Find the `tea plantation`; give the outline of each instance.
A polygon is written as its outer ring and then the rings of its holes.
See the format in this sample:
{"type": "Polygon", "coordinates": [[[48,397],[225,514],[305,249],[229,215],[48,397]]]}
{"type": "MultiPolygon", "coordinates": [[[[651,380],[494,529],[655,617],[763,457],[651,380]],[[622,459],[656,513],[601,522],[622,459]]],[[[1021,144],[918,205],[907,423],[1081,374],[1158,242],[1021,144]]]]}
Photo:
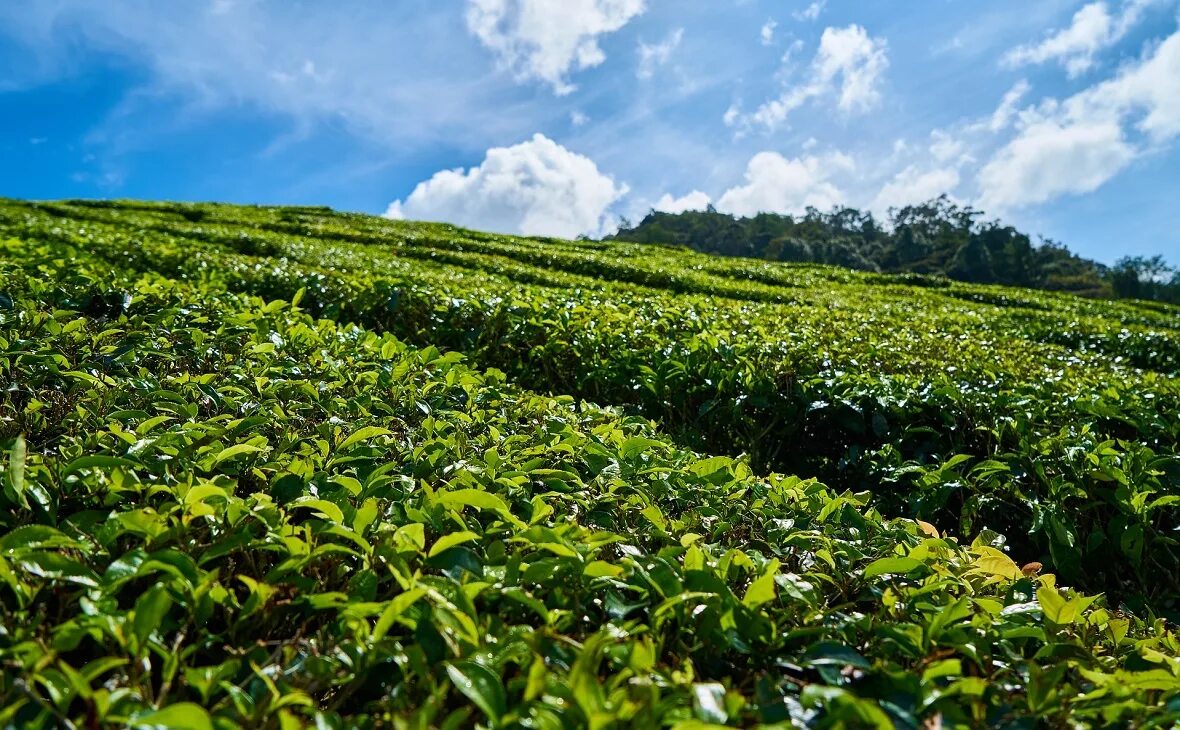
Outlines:
{"type": "Polygon", "coordinates": [[[1180,712],[1180,309],[1159,304],[1086,300],[1060,294],[735,259],[651,245],[524,239],[312,209],[106,202],[0,203],[0,451],[0,727],[296,728],[860,727],[1175,727],[1180,712]]]}

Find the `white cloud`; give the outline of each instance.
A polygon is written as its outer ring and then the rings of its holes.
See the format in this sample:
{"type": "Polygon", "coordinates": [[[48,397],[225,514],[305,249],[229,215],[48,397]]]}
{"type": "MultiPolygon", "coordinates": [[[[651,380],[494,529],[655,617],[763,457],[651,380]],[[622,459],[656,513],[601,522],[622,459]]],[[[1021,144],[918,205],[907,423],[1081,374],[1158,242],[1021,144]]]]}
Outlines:
{"type": "Polygon", "coordinates": [[[601,172],[591,159],[570,151],[539,133],[530,140],[511,147],[490,149],[478,167],[441,171],[417,186],[406,200],[392,202],[386,213],[387,217],[446,221],[462,226],[508,233],[554,236],[570,238],[582,234],[598,235],[608,226],[607,210],[627,192],[627,188],[601,172]]]}
{"type": "Polygon", "coordinates": [[[731,127],[736,125],[739,121],[741,117],[741,111],[739,103],[732,103],[727,109],[723,116],[723,121],[726,126],[731,127]]]}
{"type": "Polygon", "coordinates": [[[672,31],[662,42],[655,44],[646,44],[641,41],[638,46],[639,62],[636,73],[638,78],[643,79],[651,78],[654,74],[656,67],[666,64],[675,50],[679,47],[683,37],[683,28],[672,31]]]}
{"type": "Polygon", "coordinates": [[[816,0],[809,4],[806,8],[792,13],[792,17],[798,21],[813,21],[817,19],[826,5],[827,0],[816,0]]]}
{"type": "Polygon", "coordinates": [[[573,127],[581,127],[588,123],[590,120],[589,116],[580,110],[575,110],[570,113],[570,122],[573,127]]]}
{"type": "Polygon", "coordinates": [[[674,198],[669,194],[664,194],[652,208],[658,212],[673,213],[678,213],[691,210],[696,211],[705,210],[711,202],[710,196],[698,190],[693,191],[679,198],[674,198]]]}
{"type": "Polygon", "coordinates": [[[485,144],[500,134],[518,134],[519,119],[537,110],[536,100],[510,100],[499,106],[511,82],[485,70],[487,54],[463,35],[463,18],[454,12],[378,0],[355,0],[346,14],[329,3],[306,3],[293,13],[289,4],[256,0],[219,0],[215,2],[143,2],[139,0],[45,0],[34,3],[0,3],[0,36],[15,43],[30,63],[0,74],[0,88],[10,83],[38,85],[81,72],[77,64],[87,59],[113,57],[134,67],[135,86],[127,91],[118,109],[97,130],[108,152],[144,147],[155,139],[224,109],[261,111],[270,118],[290,121],[296,131],[286,136],[294,140],[323,122],[381,145],[401,148],[443,138],[450,144],[485,144]],[[429,43],[422,39],[451,35],[458,43],[429,43]]]}
{"type": "Polygon", "coordinates": [[[1000,104],[993,113],[988,124],[989,129],[993,132],[999,132],[1006,128],[1010,123],[1017,110],[1017,106],[1030,91],[1032,86],[1026,80],[1022,79],[1005,94],[1000,104]]]}
{"type": "Polygon", "coordinates": [[[1120,41],[1138,22],[1146,11],[1160,0],[1127,0],[1117,16],[1113,15],[1105,1],[1092,2],[1084,6],[1075,13],[1069,26],[1050,34],[1038,43],[1021,46],[1011,50],[1003,57],[1004,64],[1013,67],[1056,61],[1064,67],[1070,77],[1078,76],[1093,68],[1096,54],[1120,41]]]}
{"type": "Polygon", "coordinates": [[[1113,78],[1087,88],[1061,102],[1051,99],[1020,113],[1017,134],[992,157],[979,173],[980,205],[1000,210],[1042,203],[1061,195],[1091,193],[1127,167],[1136,157],[1173,141],[1180,133],[1180,32],[1172,34],[1136,64],[1124,68],[1113,78]],[[1135,138],[1136,131],[1145,138],[1140,141],[1135,138]]]}
{"type": "Polygon", "coordinates": [[[953,160],[962,156],[965,148],[963,141],[942,130],[933,130],[931,134],[931,143],[929,147],[929,152],[937,162],[943,163],[953,160]]]}
{"type": "Polygon", "coordinates": [[[816,68],[825,83],[829,83],[839,76],[841,81],[839,108],[844,111],[864,111],[873,107],[881,99],[877,86],[880,76],[888,66],[885,40],[871,38],[863,27],[851,25],[842,29],[829,28],[824,31],[816,61],[816,68]]]}
{"type": "Polygon", "coordinates": [[[1134,149],[1124,140],[1118,123],[1109,122],[1064,124],[1045,120],[1027,127],[998,153],[979,173],[983,191],[979,204],[986,210],[1001,211],[1045,202],[1060,195],[1086,193],[1095,190],[1127,165],[1135,156],[1134,149]]]}
{"type": "Polygon", "coordinates": [[[845,202],[845,194],[830,180],[833,172],[849,171],[854,163],[844,155],[834,155],[822,159],[813,155],[789,160],[776,152],[760,152],[749,161],[744,178],[744,184],[729,189],[720,198],[717,205],[718,209],[740,216],[751,216],[761,212],[800,214],[808,207],[827,209],[845,202]]]}
{"type": "Polygon", "coordinates": [[[1008,53],[1004,59],[1006,65],[1013,67],[1029,64],[1037,64],[1052,60],[1058,60],[1065,66],[1070,76],[1076,76],[1089,69],[1093,64],[1095,53],[1109,44],[1113,32],[1114,22],[1104,2],[1094,2],[1083,7],[1074,15],[1070,26],[1051,35],[1038,44],[1017,47],[1008,53]]]}
{"type": "Polygon", "coordinates": [[[923,170],[912,164],[896,174],[889,182],[885,184],[870,204],[870,208],[875,214],[884,216],[890,208],[898,208],[927,201],[946,193],[951,193],[960,183],[960,174],[956,169],[948,167],[923,170]]]}
{"type": "MultiPolygon", "coordinates": [[[[780,96],[765,103],[742,121],[774,130],[783,124],[792,112],[814,99],[830,94],[837,94],[837,109],[846,113],[863,113],[877,105],[881,97],[879,86],[882,75],[888,67],[887,44],[883,39],[871,37],[863,27],[854,24],[844,28],[827,28],[822,34],[819,47],[810,67],[810,77],[806,83],[788,88],[780,96]]],[[[730,122],[731,126],[738,121],[736,117],[730,122]]]]}
{"type": "Polygon", "coordinates": [[[804,42],[800,39],[794,39],[786,49],[781,57],[780,62],[785,67],[789,67],[793,60],[805,47],[804,42]]]}
{"type": "Polygon", "coordinates": [[[536,79],[548,83],[558,95],[568,94],[576,88],[566,79],[570,73],[599,65],[606,60],[598,41],[601,36],[617,31],[645,10],[644,0],[468,0],[466,19],[469,30],[521,80],[536,79]]]}
{"type": "Polygon", "coordinates": [[[1067,112],[1076,116],[1092,115],[1104,113],[1132,117],[1137,128],[1150,136],[1153,143],[1165,143],[1180,135],[1180,32],[1176,32],[1159,44],[1154,51],[1137,65],[1126,68],[1115,78],[1098,85],[1066,102],[1067,112]]]}
{"type": "Polygon", "coordinates": [[[774,19],[769,19],[762,27],[760,33],[761,44],[767,46],[773,43],[775,31],[778,24],[774,19]]]}
{"type": "Polygon", "coordinates": [[[750,115],[744,118],[737,115],[732,115],[727,111],[726,124],[733,126],[740,121],[766,127],[772,131],[783,125],[792,112],[803,106],[807,101],[815,95],[809,87],[789,90],[776,99],[772,99],[762,105],[750,115]]]}

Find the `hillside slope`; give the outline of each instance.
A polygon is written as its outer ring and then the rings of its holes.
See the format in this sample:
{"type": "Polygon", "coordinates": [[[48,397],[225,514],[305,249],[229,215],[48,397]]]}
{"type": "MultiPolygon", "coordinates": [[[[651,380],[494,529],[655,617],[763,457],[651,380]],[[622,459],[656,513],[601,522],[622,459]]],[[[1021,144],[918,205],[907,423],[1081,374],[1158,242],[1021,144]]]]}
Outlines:
{"type": "Polygon", "coordinates": [[[528,240],[311,210],[141,205],[112,208],[98,205],[5,208],[10,234],[73,243],[122,266],[206,282],[218,288],[287,300],[303,289],[302,306],[314,314],[390,332],[409,342],[463,352],[480,366],[491,366],[533,389],[626,407],[657,421],[681,443],[706,452],[749,455],[752,467],[817,477],[833,487],[872,491],[885,514],[918,517],[969,537],[985,527],[1000,531],[1023,553],[1092,590],[1104,590],[1136,606],[1175,611],[1180,561],[1172,533],[1179,512],[1169,499],[1179,480],[1175,456],[1180,427],[1180,309],[1166,305],[1101,302],[1026,290],[973,286],[920,277],[887,277],[831,268],[724,259],[645,245],[528,240]]]}
{"type": "Polygon", "coordinates": [[[1180,310],[1158,305],[1088,301],[1062,295],[707,256],[653,246],[521,239],[309,209],[127,203],[35,204],[0,202],[4,394],[0,443],[8,447],[0,557],[4,715],[4,724],[69,719],[179,727],[319,721],[336,727],[384,721],[561,727],[695,722],[821,725],[1014,724],[1023,718],[1115,724],[1144,717],[1163,725],[1180,718],[1180,644],[1158,615],[1175,615],[1179,572],[1180,310]]]}

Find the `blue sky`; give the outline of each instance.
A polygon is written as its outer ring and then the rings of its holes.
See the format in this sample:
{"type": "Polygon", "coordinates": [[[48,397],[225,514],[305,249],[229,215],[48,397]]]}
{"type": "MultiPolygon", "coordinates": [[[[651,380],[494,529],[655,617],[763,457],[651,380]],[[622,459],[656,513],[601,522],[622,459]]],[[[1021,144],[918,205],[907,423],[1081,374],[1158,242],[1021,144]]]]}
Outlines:
{"type": "Polygon", "coordinates": [[[338,0],[334,2],[246,0],[39,0],[0,5],[0,195],[29,198],[110,197],[331,205],[339,209],[450,221],[479,228],[567,236],[610,232],[621,217],[637,219],[652,207],[671,210],[711,205],[738,214],[846,204],[878,211],[946,193],[1106,263],[1123,255],[1160,253],[1180,263],[1180,38],[1178,0],[991,0],[874,0],[338,0]]]}

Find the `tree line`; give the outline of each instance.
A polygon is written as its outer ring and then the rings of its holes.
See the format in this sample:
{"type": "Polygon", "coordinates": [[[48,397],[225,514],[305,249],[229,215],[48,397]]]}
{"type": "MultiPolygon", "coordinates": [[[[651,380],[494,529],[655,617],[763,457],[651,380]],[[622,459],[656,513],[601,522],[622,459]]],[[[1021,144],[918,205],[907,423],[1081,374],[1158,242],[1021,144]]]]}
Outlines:
{"type": "Polygon", "coordinates": [[[945,195],[927,202],[891,210],[886,224],[855,208],[838,207],[827,213],[809,207],[803,216],[763,213],[743,219],[713,209],[678,213],[650,212],[635,226],[624,219],[613,240],[681,245],[706,253],[792,262],[830,264],[883,273],[910,273],[943,276],[960,281],[1009,285],[1065,291],[1092,297],[1138,298],[1180,303],[1180,272],[1161,257],[1123,257],[1111,267],[1076,255],[1061,244],[1044,238],[1034,242],[1030,236],[997,220],[985,220],[982,211],[957,204],[945,195]]]}

